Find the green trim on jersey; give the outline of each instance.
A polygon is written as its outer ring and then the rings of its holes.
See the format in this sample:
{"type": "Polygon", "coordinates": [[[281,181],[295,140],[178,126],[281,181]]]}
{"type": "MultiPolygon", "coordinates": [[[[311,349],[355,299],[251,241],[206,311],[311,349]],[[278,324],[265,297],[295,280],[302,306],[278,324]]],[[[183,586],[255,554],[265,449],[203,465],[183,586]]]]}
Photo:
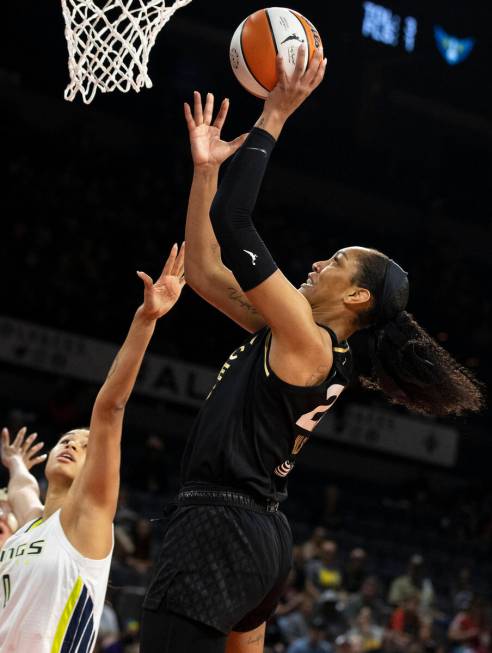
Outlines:
{"type": "Polygon", "coordinates": [[[27,528],[24,532],[26,533],[41,525],[43,522],[44,521],[42,517],[33,521],[27,528]]]}
{"type": "Polygon", "coordinates": [[[66,603],[57,627],[51,650],[51,653],[60,653],[63,643],[66,631],[72,615],[83,587],[83,582],[80,576],[79,576],[76,581],[69,597],[66,603]]]}

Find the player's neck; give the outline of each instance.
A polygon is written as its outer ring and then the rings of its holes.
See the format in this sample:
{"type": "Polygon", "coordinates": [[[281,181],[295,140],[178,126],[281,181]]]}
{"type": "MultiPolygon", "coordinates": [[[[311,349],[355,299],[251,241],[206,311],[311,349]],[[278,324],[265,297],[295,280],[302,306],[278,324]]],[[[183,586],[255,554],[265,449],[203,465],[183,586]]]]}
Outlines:
{"type": "Polygon", "coordinates": [[[329,327],[336,335],[339,342],[347,339],[357,331],[357,328],[355,327],[351,318],[349,319],[346,314],[340,314],[336,312],[324,311],[318,311],[313,308],[313,318],[317,324],[329,327]]]}
{"type": "Polygon", "coordinates": [[[48,518],[58,510],[62,508],[67,497],[70,486],[65,483],[58,483],[55,481],[50,481],[47,492],[43,516],[44,520],[48,518]]]}

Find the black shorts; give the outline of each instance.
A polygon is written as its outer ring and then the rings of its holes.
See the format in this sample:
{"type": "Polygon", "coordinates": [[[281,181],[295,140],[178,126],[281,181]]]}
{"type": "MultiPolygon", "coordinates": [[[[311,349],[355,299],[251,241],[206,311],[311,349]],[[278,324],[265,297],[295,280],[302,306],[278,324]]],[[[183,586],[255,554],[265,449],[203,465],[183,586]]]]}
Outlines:
{"type": "Polygon", "coordinates": [[[292,535],[285,515],[280,512],[258,512],[245,508],[226,505],[187,505],[177,507],[166,525],[162,549],[143,605],[144,610],[159,611],[167,610],[212,627],[224,634],[234,631],[244,632],[255,629],[272,615],[283,591],[292,562],[292,535]]]}
{"type": "Polygon", "coordinates": [[[202,624],[185,617],[170,612],[162,606],[157,612],[150,610],[143,610],[140,637],[140,653],[225,653],[227,644],[227,636],[212,627],[202,624]]]}

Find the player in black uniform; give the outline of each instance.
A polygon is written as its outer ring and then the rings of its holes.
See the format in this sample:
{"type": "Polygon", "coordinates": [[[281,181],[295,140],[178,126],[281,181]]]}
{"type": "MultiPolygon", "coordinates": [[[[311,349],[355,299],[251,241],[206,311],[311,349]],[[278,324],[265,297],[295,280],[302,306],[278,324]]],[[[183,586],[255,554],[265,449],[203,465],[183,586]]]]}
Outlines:
{"type": "Polygon", "coordinates": [[[405,312],[408,295],[408,278],[402,268],[380,252],[362,247],[346,247],[327,260],[315,263],[306,283],[297,291],[278,269],[252,223],[251,216],[271,151],[287,118],[322,81],[326,63],[318,54],[303,74],[303,51],[292,79],[288,80],[279,60],[279,82],[265,103],[264,111],[250,134],[228,144],[219,139],[228,108],[225,100],[212,125],[213,98],[209,93],[204,109],[199,94],[195,92],[194,113],[185,106],[195,169],[186,224],[186,280],[199,294],[253,334],[226,360],[190,434],[182,465],[182,487],[165,532],[162,552],[144,603],[141,653],[220,653],[250,653],[262,651],[265,621],[274,610],[291,564],[291,533],[287,522],[277,505],[286,497],[286,478],[314,429],[351,379],[351,353],[346,339],[357,330],[374,325],[374,385],[378,384],[392,399],[416,410],[434,414],[458,413],[479,408],[481,399],[476,383],[405,312]],[[236,154],[217,192],[218,167],[235,150],[236,154]]]}

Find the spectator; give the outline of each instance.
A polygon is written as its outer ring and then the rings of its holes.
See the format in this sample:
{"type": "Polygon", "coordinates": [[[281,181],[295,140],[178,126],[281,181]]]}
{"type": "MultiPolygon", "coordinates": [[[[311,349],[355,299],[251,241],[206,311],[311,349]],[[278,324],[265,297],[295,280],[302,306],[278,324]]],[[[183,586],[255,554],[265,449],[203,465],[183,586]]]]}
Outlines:
{"type": "Polygon", "coordinates": [[[400,653],[407,653],[407,649],[417,640],[419,636],[421,623],[418,612],[419,606],[419,597],[417,593],[404,600],[402,605],[394,610],[389,623],[389,631],[387,635],[387,642],[389,651],[394,651],[400,653]]]}
{"type": "Polygon", "coordinates": [[[339,635],[335,640],[335,653],[353,653],[352,645],[349,638],[345,635],[339,635]]]}
{"type": "Polygon", "coordinates": [[[315,605],[315,615],[322,618],[325,622],[326,626],[326,631],[329,641],[334,641],[340,635],[346,632],[347,628],[347,623],[343,614],[342,605],[338,593],[333,590],[325,590],[322,594],[319,601],[315,605]]]}
{"type": "Polygon", "coordinates": [[[414,637],[418,636],[420,625],[420,620],[418,611],[419,605],[419,597],[417,593],[405,599],[400,607],[396,608],[391,616],[389,624],[390,630],[401,633],[405,633],[414,637]]]}
{"type": "Polygon", "coordinates": [[[292,643],[287,650],[287,653],[332,653],[332,648],[325,638],[325,625],[322,619],[315,618],[311,621],[308,634],[307,636],[297,640],[292,643]]]}
{"type": "Polygon", "coordinates": [[[320,551],[320,559],[314,559],[309,562],[307,568],[307,574],[306,589],[315,601],[319,601],[322,597],[323,593],[327,591],[337,592],[341,589],[342,577],[339,567],[336,561],[337,553],[337,544],[331,540],[326,540],[321,544],[320,551]]]}
{"type": "MultiPolygon", "coordinates": [[[[419,632],[419,641],[422,653],[435,653],[439,650],[439,645],[434,637],[433,632],[433,625],[431,619],[422,619],[419,632]]],[[[441,647],[443,652],[445,648],[441,647]]]]}
{"type": "Polygon", "coordinates": [[[463,567],[459,572],[457,580],[453,585],[451,591],[453,606],[456,611],[463,611],[469,606],[473,598],[473,589],[471,579],[471,573],[469,567],[463,567]]]}
{"type": "Polygon", "coordinates": [[[488,653],[490,650],[490,627],[488,623],[487,616],[483,600],[479,597],[474,597],[466,609],[458,612],[449,626],[448,637],[452,645],[452,649],[453,653],[488,653]]]}
{"type": "Polygon", "coordinates": [[[294,545],[293,550],[293,564],[292,569],[293,573],[292,580],[292,585],[300,591],[304,591],[305,587],[306,580],[305,565],[305,561],[303,551],[303,546],[299,545],[294,545]]]}
{"type": "Polygon", "coordinates": [[[321,526],[317,526],[313,531],[310,539],[305,542],[302,547],[303,556],[305,561],[308,561],[314,559],[319,559],[321,555],[321,546],[328,536],[327,530],[321,526]]]}
{"type": "Polygon", "coordinates": [[[363,582],[367,575],[366,564],[367,566],[367,555],[365,550],[359,547],[357,547],[350,552],[350,556],[343,573],[343,587],[350,595],[359,591],[363,582]]]}
{"type": "Polygon", "coordinates": [[[370,651],[378,651],[382,646],[384,633],[384,629],[380,626],[374,623],[372,613],[370,607],[363,607],[357,616],[355,625],[348,631],[347,636],[351,643],[353,650],[359,653],[366,653],[370,651]]]}
{"type": "Polygon", "coordinates": [[[359,592],[351,596],[348,600],[344,610],[344,615],[350,624],[354,624],[356,618],[362,608],[367,607],[371,609],[372,617],[375,623],[382,625],[386,623],[390,610],[380,598],[380,583],[377,577],[370,576],[365,579],[359,592]]]}
{"type": "Polygon", "coordinates": [[[394,579],[390,588],[388,600],[391,605],[396,606],[401,606],[408,598],[413,597],[418,594],[420,598],[420,609],[424,614],[429,612],[434,603],[434,591],[432,581],[428,578],[424,576],[424,562],[422,556],[415,554],[410,559],[407,573],[394,579]]]}
{"type": "Polygon", "coordinates": [[[309,624],[312,617],[314,604],[312,599],[304,594],[297,594],[296,599],[301,601],[294,606],[288,603],[281,603],[278,608],[276,614],[277,625],[284,641],[290,644],[295,640],[303,637],[308,636],[309,624]]]}
{"type": "Polygon", "coordinates": [[[127,557],[127,563],[139,572],[142,576],[146,575],[150,568],[152,563],[151,557],[152,549],[152,531],[150,522],[146,519],[138,519],[135,526],[135,530],[133,539],[134,549],[132,555],[127,557]]]}

